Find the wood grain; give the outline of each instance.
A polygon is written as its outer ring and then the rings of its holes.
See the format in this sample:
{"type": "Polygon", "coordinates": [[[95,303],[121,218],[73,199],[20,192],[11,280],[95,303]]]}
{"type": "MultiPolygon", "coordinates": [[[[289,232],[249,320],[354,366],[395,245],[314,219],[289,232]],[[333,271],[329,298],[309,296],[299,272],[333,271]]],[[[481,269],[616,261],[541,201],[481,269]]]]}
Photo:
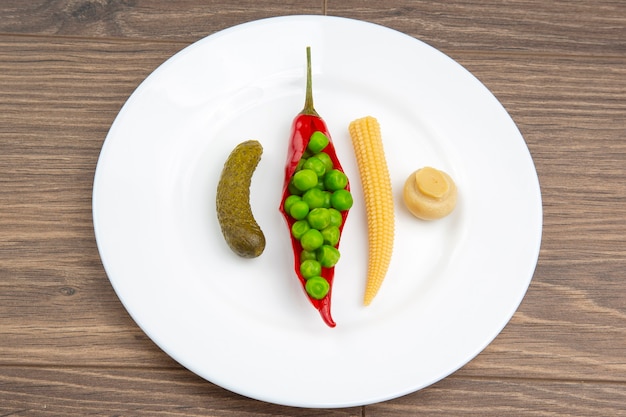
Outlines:
{"type": "Polygon", "coordinates": [[[68,40],[45,41],[41,38],[3,37],[0,41],[0,156],[2,215],[0,219],[0,274],[0,316],[13,319],[0,322],[4,345],[0,352],[0,363],[67,363],[116,364],[122,356],[138,364],[162,355],[129,318],[112,290],[102,267],[95,242],[91,214],[91,190],[99,151],[110,126],[122,105],[139,83],[155,68],[185,45],[177,43],[117,43],[108,41],[68,40]],[[98,333],[89,332],[98,327],[98,333]]]}
{"type": "Polygon", "coordinates": [[[367,406],[365,415],[393,417],[412,415],[443,416],[473,416],[477,417],[486,415],[501,416],[583,416],[598,415],[625,416],[626,412],[623,408],[626,392],[621,384],[603,383],[591,383],[584,381],[539,380],[527,379],[505,378],[496,380],[479,378],[475,379],[451,377],[436,384],[426,390],[393,401],[367,406]]]}
{"type": "Polygon", "coordinates": [[[478,415],[483,416],[626,415],[626,287],[623,280],[626,255],[626,4],[621,1],[542,2],[529,0],[472,2],[372,1],[242,2],[73,0],[28,1],[0,1],[0,416],[122,415],[127,416],[320,416],[478,415]],[[494,93],[519,127],[533,156],[542,189],[544,225],[540,258],[528,293],[508,326],[481,354],[453,375],[422,391],[378,404],[338,410],[312,410],[283,407],[247,399],[205,381],[178,365],[150,341],[129,317],[110,285],[97,252],[91,217],[91,185],[101,145],[120,108],[139,83],[160,64],[193,41],[230,25],[273,15],[323,12],[385,24],[430,43],[462,64],[494,93]]]}
{"type": "Polygon", "coordinates": [[[192,42],[211,33],[248,21],[270,17],[294,14],[323,14],[324,0],[292,0],[288,1],[272,0],[235,2],[226,0],[212,0],[208,1],[186,0],[178,1],[160,0],[35,0],[26,2],[19,0],[4,0],[0,5],[0,33],[36,34],[71,36],[129,38],[140,40],[145,39],[174,40],[192,42]]]}
{"type": "Polygon", "coordinates": [[[358,417],[362,415],[360,407],[333,410],[301,409],[271,404],[246,398],[210,384],[188,372],[144,368],[130,369],[101,368],[87,369],[67,367],[46,368],[4,367],[0,379],[0,416],[44,416],[91,415],[165,417],[195,416],[234,417],[276,416],[329,417],[358,417]]]}
{"type": "Polygon", "coordinates": [[[436,2],[401,0],[386,3],[384,8],[379,7],[375,0],[327,0],[327,14],[356,18],[390,27],[411,35],[444,51],[461,50],[478,50],[522,52],[532,52],[540,54],[613,55],[626,53],[626,27],[623,20],[626,15],[626,3],[619,0],[606,0],[595,2],[572,2],[564,0],[545,2],[531,0],[483,1],[479,2],[468,0],[449,2],[436,2]]]}
{"type": "Polygon", "coordinates": [[[622,407],[626,398],[626,393],[621,385],[607,382],[532,380],[511,378],[497,381],[491,379],[450,377],[425,390],[392,401],[360,407],[321,410],[286,407],[248,399],[213,385],[191,374],[169,370],[127,369],[23,368],[5,367],[0,377],[0,398],[4,399],[0,407],[0,415],[39,416],[86,415],[179,416],[238,416],[247,417],[264,416],[339,417],[424,415],[433,416],[461,415],[466,416],[503,415],[528,416],[570,416],[609,415],[617,417],[626,415],[622,407]],[[10,383],[10,390],[6,389],[6,383],[10,383]]]}

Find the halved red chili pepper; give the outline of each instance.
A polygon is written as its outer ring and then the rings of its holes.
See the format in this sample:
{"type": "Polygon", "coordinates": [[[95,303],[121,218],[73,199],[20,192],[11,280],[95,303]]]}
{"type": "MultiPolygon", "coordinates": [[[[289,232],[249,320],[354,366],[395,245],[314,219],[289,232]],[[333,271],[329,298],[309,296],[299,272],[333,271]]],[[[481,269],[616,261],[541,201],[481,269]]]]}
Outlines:
{"type": "MultiPolygon", "coordinates": [[[[316,132],[322,132],[328,139],[328,145],[322,150],[329,156],[332,163],[333,169],[345,174],[337,156],[331,137],[325,122],[318,114],[314,108],[313,103],[310,48],[307,46],[307,74],[306,95],[304,108],[293,120],[290,140],[285,171],[285,179],[280,209],[289,227],[294,257],[294,269],[310,302],[319,312],[324,322],[332,328],[336,325],[331,314],[331,298],[335,267],[322,267],[320,276],[324,278],[329,284],[328,293],[320,299],[316,299],[307,293],[306,288],[307,280],[300,271],[300,267],[302,260],[301,256],[303,249],[301,242],[291,232],[292,227],[297,220],[285,210],[285,201],[291,195],[290,184],[302,158],[306,151],[311,137],[316,132]]],[[[341,223],[338,227],[340,236],[348,214],[348,209],[340,210],[341,216],[341,223]]],[[[350,186],[346,176],[346,184],[344,189],[349,191],[350,186]]],[[[333,247],[338,248],[339,242],[338,240],[333,247]]]]}

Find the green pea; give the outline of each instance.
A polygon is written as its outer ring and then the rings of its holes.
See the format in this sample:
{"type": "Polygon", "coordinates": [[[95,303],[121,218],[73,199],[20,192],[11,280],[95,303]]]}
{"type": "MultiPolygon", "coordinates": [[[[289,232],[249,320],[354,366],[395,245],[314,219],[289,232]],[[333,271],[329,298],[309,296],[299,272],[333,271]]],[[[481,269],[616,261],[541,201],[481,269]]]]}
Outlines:
{"type": "Polygon", "coordinates": [[[309,169],[302,169],[294,174],[292,182],[296,188],[302,191],[305,191],[317,185],[318,181],[318,178],[314,171],[309,169]]]}
{"type": "Polygon", "coordinates": [[[341,212],[333,208],[329,208],[328,210],[330,215],[330,226],[336,226],[338,227],[342,225],[343,219],[341,212]]]}
{"type": "Polygon", "coordinates": [[[315,299],[319,300],[325,297],[328,293],[330,289],[330,285],[327,280],[320,276],[316,276],[308,279],[305,285],[305,289],[309,296],[315,299]]]}
{"type": "Polygon", "coordinates": [[[311,136],[307,148],[314,154],[321,152],[324,148],[328,145],[329,141],[328,137],[323,133],[319,131],[315,131],[311,136]]]}
{"type": "Polygon", "coordinates": [[[323,207],[326,201],[326,196],[327,192],[323,191],[318,188],[312,188],[305,192],[306,193],[302,196],[302,200],[308,204],[310,209],[313,209],[323,207]]]}
{"type": "Polygon", "coordinates": [[[323,245],[316,251],[317,259],[323,267],[329,268],[333,266],[338,262],[340,257],[340,253],[338,249],[332,246],[328,245],[323,245]]]}
{"type": "Polygon", "coordinates": [[[299,171],[303,169],[304,164],[307,162],[307,158],[303,157],[299,160],[297,165],[295,171],[299,171]]]}
{"type": "Polygon", "coordinates": [[[326,167],[323,161],[322,161],[315,156],[311,156],[303,165],[303,169],[311,169],[317,174],[318,178],[323,176],[324,175],[326,171],[326,167]]]}
{"type": "Polygon", "coordinates": [[[302,262],[308,260],[313,260],[317,261],[317,256],[315,251],[311,251],[303,250],[300,255],[300,261],[302,262]]]}
{"type": "Polygon", "coordinates": [[[324,196],[325,198],[323,206],[325,208],[330,209],[332,205],[331,201],[332,193],[326,190],[324,196]]]}
{"type": "Polygon", "coordinates": [[[351,194],[348,190],[342,189],[334,192],[331,197],[331,203],[332,207],[340,211],[344,211],[350,209],[353,204],[353,199],[351,194]]]}
{"type": "Polygon", "coordinates": [[[289,213],[293,218],[297,220],[301,220],[306,218],[309,212],[309,207],[307,203],[301,200],[302,201],[297,201],[292,204],[290,208],[289,213]]]}
{"type": "Polygon", "coordinates": [[[321,230],[327,227],[330,223],[330,214],[326,208],[315,208],[309,212],[306,218],[310,226],[314,229],[321,230]]]}
{"type": "Polygon", "coordinates": [[[335,226],[329,226],[321,230],[321,233],[324,239],[324,243],[331,246],[335,246],[339,243],[340,237],[340,232],[339,227],[335,226]]]}
{"type": "Polygon", "coordinates": [[[307,279],[311,278],[315,276],[320,276],[322,268],[320,263],[316,260],[306,260],[301,263],[300,267],[300,271],[303,277],[307,279]]]}
{"type": "Polygon", "coordinates": [[[324,239],[320,231],[315,229],[310,229],[304,233],[301,237],[300,242],[304,250],[313,251],[321,247],[323,244],[324,239]]]}
{"type": "Polygon", "coordinates": [[[289,214],[291,207],[294,203],[302,200],[301,196],[295,195],[289,195],[285,200],[283,207],[285,212],[289,214]]]}
{"type": "Polygon", "coordinates": [[[325,171],[327,172],[333,169],[334,165],[332,160],[330,156],[325,152],[320,152],[315,155],[315,157],[323,162],[325,166],[325,171]]]}
{"type": "Polygon", "coordinates": [[[294,195],[302,195],[303,193],[302,191],[295,187],[295,186],[293,183],[293,178],[292,178],[288,185],[288,188],[289,194],[294,195]]]}
{"type": "Polygon", "coordinates": [[[324,182],[326,189],[333,191],[343,189],[347,186],[348,182],[347,176],[339,170],[333,169],[327,173],[324,177],[324,182]]]}
{"type": "Polygon", "coordinates": [[[291,229],[292,235],[293,235],[295,239],[300,240],[303,234],[310,230],[310,226],[307,220],[298,220],[292,225],[291,229]]]}

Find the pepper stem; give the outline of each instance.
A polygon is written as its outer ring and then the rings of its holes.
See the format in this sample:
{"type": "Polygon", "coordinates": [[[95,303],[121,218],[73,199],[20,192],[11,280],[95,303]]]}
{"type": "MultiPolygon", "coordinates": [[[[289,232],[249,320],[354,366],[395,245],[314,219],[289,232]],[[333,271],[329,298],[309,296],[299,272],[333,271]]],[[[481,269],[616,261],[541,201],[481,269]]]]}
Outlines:
{"type": "Polygon", "coordinates": [[[306,92],[304,108],[300,114],[307,115],[319,116],[315,109],[313,104],[312,81],[311,49],[308,45],[306,49],[307,59],[307,69],[306,88],[306,92]]]}

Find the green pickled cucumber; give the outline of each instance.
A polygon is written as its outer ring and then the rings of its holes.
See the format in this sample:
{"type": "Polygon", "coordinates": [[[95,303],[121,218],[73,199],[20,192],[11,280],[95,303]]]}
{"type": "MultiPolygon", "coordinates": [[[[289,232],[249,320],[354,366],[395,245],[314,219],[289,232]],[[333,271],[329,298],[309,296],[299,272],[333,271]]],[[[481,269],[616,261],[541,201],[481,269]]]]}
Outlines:
{"type": "Polygon", "coordinates": [[[237,145],[230,154],[224,165],[217,188],[216,207],[218,220],[225,240],[233,252],[244,258],[254,258],[261,255],[265,247],[265,237],[260,227],[254,218],[250,204],[250,188],[252,176],[261,158],[263,148],[257,140],[248,140],[237,145]]]}

